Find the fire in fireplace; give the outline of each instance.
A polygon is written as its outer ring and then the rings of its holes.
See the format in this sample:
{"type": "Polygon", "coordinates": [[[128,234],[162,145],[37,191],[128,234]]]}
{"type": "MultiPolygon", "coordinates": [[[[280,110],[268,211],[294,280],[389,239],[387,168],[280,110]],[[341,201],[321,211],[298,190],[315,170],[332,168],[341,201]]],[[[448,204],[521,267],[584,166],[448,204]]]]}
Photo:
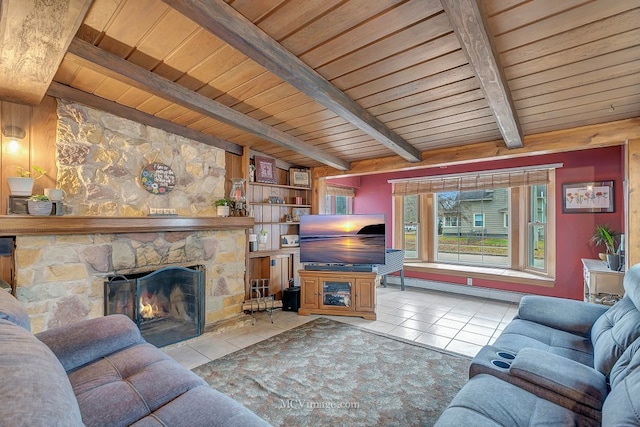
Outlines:
{"type": "Polygon", "coordinates": [[[160,347],[201,335],[204,323],[204,266],[197,265],[189,267],[173,266],[164,268],[148,273],[114,276],[104,283],[105,315],[118,313],[127,315],[137,323],[142,335],[149,342],[160,347]]]}

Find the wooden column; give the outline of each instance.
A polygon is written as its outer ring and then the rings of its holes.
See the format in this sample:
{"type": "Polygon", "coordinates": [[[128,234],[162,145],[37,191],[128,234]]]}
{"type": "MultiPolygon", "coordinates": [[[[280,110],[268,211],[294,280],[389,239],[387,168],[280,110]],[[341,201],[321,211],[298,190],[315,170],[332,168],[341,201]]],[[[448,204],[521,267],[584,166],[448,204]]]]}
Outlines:
{"type": "Polygon", "coordinates": [[[627,141],[627,198],[628,208],[626,221],[627,223],[626,233],[627,259],[626,264],[628,267],[640,262],[640,139],[632,139],[627,141]]]}

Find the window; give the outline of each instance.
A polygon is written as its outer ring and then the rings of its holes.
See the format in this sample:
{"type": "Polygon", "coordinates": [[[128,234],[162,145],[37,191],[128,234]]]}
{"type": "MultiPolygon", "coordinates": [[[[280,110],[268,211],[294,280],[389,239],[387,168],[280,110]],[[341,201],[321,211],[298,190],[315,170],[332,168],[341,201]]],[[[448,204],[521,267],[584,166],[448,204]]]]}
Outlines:
{"type": "Polygon", "coordinates": [[[355,192],[353,188],[327,186],[327,191],[325,197],[325,201],[324,206],[320,213],[329,214],[353,214],[353,200],[355,196],[355,192]]]}
{"type": "Polygon", "coordinates": [[[547,185],[538,185],[529,187],[528,232],[527,240],[528,248],[527,268],[544,271],[546,271],[546,256],[547,216],[547,185]]]}
{"type": "Polygon", "coordinates": [[[429,177],[392,181],[394,194],[398,199],[395,219],[403,231],[402,239],[395,243],[404,245],[405,250],[420,261],[436,263],[505,268],[553,277],[555,273],[554,253],[555,229],[550,225],[555,223],[554,194],[554,171],[560,164],[542,166],[538,169],[517,168],[466,174],[429,177]]]}
{"type": "Polygon", "coordinates": [[[476,213],[475,215],[474,213],[474,227],[484,227],[484,214],[480,213],[476,213]]]}
{"type": "Polygon", "coordinates": [[[403,229],[403,247],[405,250],[405,258],[413,259],[418,258],[419,238],[419,225],[418,221],[419,217],[419,195],[411,195],[403,197],[403,216],[404,220],[403,229]]]}
{"type": "Polygon", "coordinates": [[[458,227],[459,225],[459,218],[456,216],[445,216],[444,219],[444,226],[447,227],[458,227]]]}
{"type": "Polygon", "coordinates": [[[438,231],[435,255],[435,261],[442,262],[460,263],[472,265],[508,266],[510,262],[509,255],[509,236],[504,227],[504,212],[509,209],[508,200],[508,188],[497,188],[490,191],[485,190],[463,191],[436,193],[434,196],[437,201],[435,209],[435,218],[443,218],[444,227],[438,231]]]}

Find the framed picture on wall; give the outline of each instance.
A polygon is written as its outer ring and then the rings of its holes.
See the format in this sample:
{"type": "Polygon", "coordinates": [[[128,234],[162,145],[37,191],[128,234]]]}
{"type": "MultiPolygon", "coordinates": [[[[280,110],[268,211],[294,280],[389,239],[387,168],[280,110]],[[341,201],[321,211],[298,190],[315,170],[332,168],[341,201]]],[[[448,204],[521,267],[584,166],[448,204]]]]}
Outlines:
{"type": "Polygon", "coordinates": [[[296,168],[289,168],[290,178],[290,185],[309,188],[311,185],[310,178],[310,174],[308,169],[296,168]]]}
{"type": "Polygon", "coordinates": [[[562,185],[563,205],[563,213],[587,213],[614,212],[614,200],[613,181],[601,181],[597,182],[591,182],[564,184],[562,185]]]}
{"type": "Polygon", "coordinates": [[[255,156],[254,160],[256,168],[255,172],[256,174],[256,182],[276,184],[277,183],[276,166],[275,159],[271,158],[263,157],[259,156],[255,156]]]}

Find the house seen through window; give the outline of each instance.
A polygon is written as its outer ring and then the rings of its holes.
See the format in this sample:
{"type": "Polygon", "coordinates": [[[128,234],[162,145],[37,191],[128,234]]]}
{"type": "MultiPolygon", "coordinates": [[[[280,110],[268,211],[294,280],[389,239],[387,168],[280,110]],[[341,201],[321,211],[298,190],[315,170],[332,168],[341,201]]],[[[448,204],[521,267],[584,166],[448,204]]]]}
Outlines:
{"type": "Polygon", "coordinates": [[[554,271],[549,271],[549,248],[553,247],[553,242],[548,242],[549,234],[550,197],[549,193],[554,175],[552,170],[519,172],[517,178],[513,172],[492,174],[489,178],[479,177],[474,184],[456,182],[418,183],[402,183],[393,190],[401,210],[403,233],[401,238],[406,258],[417,261],[523,270],[544,275],[553,275],[554,271]],[[452,189],[456,187],[473,188],[469,190],[452,189]],[[503,185],[490,185],[496,182],[503,185]]]}

